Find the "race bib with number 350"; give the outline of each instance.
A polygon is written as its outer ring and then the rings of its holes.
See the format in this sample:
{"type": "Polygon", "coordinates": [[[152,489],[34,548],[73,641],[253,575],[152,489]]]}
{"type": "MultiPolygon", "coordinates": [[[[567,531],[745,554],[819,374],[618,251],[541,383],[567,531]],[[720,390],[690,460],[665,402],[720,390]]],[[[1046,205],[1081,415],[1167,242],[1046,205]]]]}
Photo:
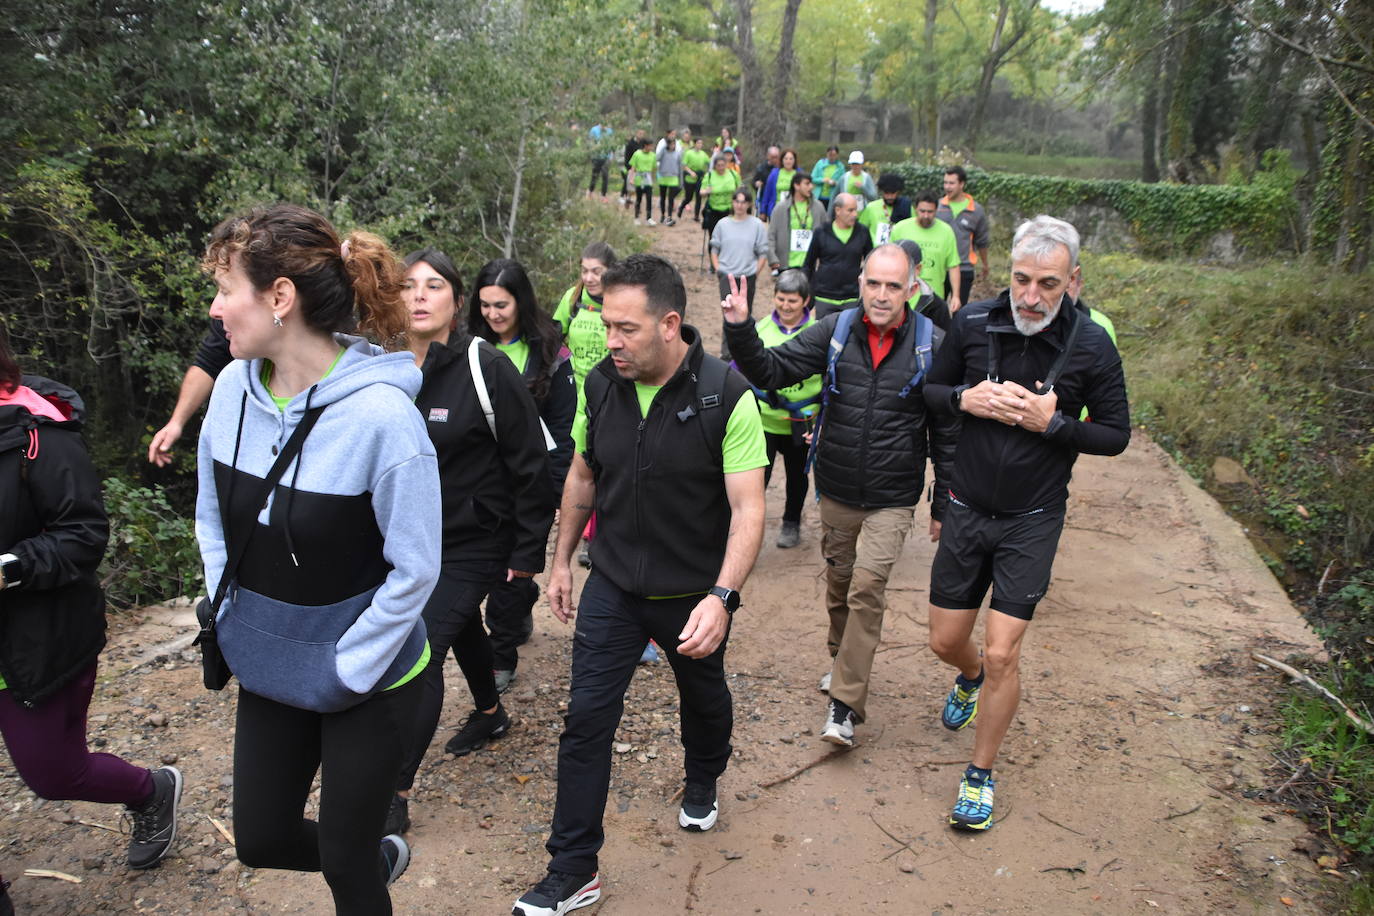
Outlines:
{"type": "Polygon", "coordinates": [[[812,230],[808,229],[793,229],[791,232],[791,240],[790,251],[795,252],[804,253],[808,251],[810,245],[812,234],[812,230]]]}

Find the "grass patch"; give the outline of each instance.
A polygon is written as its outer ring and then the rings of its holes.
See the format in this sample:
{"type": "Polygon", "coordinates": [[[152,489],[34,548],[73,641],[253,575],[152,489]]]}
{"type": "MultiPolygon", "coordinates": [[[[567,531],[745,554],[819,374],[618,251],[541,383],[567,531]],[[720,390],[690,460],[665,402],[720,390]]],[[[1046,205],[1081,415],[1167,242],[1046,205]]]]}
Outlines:
{"type": "MultiPolygon", "coordinates": [[[[1368,720],[1374,707],[1374,435],[1374,305],[1368,297],[1369,276],[1340,274],[1302,262],[1267,262],[1236,269],[1084,253],[1085,299],[1111,315],[1118,331],[1135,418],[1198,479],[1205,481],[1217,457],[1233,459],[1245,469],[1252,482],[1214,490],[1259,540],[1260,550],[1325,642],[1332,662],[1312,673],[1368,720]]],[[[1282,711],[1287,769],[1277,786],[1293,776],[1284,796],[1368,874],[1374,864],[1374,740],[1347,722],[1326,702],[1296,693],[1282,711]]],[[[1374,887],[1367,880],[1351,889],[1346,912],[1374,912],[1374,887]]]]}

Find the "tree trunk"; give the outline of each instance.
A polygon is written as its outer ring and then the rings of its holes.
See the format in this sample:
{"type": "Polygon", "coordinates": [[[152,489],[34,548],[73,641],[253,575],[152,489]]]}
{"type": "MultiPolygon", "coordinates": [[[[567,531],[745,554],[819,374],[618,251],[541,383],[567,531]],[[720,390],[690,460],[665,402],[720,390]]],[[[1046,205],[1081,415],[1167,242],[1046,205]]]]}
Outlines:
{"type": "Polygon", "coordinates": [[[1146,182],[1158,182],[1160,177],[1156,144],[1158,133],[1159,93],[1159,56],[1157,51],[1151,55],[1154,73],[1146,80],[1141,107],[1141,126],[1142,158],[1141,179],[1146,182]]]}
{"type": "Polygon", "coordinates": [[[998,7],[997,17],[988,52],[984,59],[969,132],[968,146],[970,155],[976,152],[977,145],[993,80],[1000,62],[1001,52],[1001,39],[1011,0],[1000,0],[998,7]]]}
{"type": "Polygon", "coordinates": [[[926,139],[932,154],[938,154],[939,112],[937,85],[938,78],[935,51],[935,34],[939,0],[926,0],[923,48],[924,77],[921,95],[921,102],[925,113],[926,139]]]}
{"type": "Polygon", "coordinates": [[[776,129],[783,132],[778,134],[778,139],[784,139],[791,136],[790,132],[786,131],[788,98],[795,54],[794,47],[794,38],[799,11],[802,0],[786,0],[774,78],[772,115],[776,129]]]}
{"type": "Polygon", "coordinates": [[[525,154],[528,128],[523,128],[520,136],[514,172],[514,183],[507,227],[503,243],[503,257],[508,258],[513,256],[513,248],[517,222],[517,216],[523,181],[523,172],[526,165],[525,154]]]}

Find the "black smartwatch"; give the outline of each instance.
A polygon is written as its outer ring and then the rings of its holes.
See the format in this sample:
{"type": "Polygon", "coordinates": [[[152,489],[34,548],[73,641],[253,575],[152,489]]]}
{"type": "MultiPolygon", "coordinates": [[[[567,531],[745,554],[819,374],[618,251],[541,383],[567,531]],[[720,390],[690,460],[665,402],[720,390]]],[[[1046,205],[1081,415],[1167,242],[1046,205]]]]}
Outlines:
{"type": "Polygon", "coordinates": [[[738,591],[719,585],[715,585],[709,590],[709,594],[720,598],[724,604],[726,609],[729,614],[733,615],[739,607],[741,603],[741,597],[738,591]]]}
{"type": "Polygon", "coordinates": [[[971,386],[967,385],[961,385],[953,388],[950,395],[950,402],[952,410],[955,414],[961,413],[962,409],[961,403],[962,399],[962,394],[971,386]]]}

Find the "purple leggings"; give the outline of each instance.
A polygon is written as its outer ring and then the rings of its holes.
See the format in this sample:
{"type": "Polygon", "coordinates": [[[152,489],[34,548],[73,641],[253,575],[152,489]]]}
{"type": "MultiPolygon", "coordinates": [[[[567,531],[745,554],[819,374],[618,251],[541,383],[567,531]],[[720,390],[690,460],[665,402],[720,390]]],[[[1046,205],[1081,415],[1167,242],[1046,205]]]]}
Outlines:
{"type": "Polygon", "coordinates": [[[94,687],[97,665],[93,662],[90,667],[31,709],[16,701],[11,690],[0,690],[0,735],[19,774],[29,788],[45,799],[119,803],[138,808],[150,798],[153,788],[150,772],[111,754],[88,752],[86,735],[87,714],[94,687]]]}

